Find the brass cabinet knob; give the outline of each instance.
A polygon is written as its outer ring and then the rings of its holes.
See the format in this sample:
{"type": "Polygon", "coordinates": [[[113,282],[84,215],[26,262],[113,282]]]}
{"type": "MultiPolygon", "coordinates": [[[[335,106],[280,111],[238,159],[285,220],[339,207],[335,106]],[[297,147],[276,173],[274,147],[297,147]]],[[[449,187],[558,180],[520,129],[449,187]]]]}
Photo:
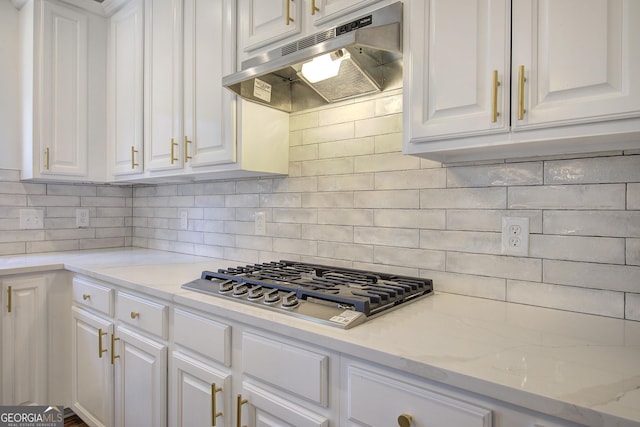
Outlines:
{"type": "Polygon", "coordinates": [[[83,294],[82,297],[84,301],[85,299],[85,301],[89,299],[90,299],[90,294],[83,294]]]}
{"type": "Polygon", "coordinates": [[[135,319],[140,317],[140,313],[138,312],[134,312],[133,310],[130,314],[131,319],[135,319]]]}
{"type": "Polygon", "coordinates": [[[412,423],[412,416],[408,414],[401,414],[398,418],[398,425],[401,427],[411,427],[412,423]]]}

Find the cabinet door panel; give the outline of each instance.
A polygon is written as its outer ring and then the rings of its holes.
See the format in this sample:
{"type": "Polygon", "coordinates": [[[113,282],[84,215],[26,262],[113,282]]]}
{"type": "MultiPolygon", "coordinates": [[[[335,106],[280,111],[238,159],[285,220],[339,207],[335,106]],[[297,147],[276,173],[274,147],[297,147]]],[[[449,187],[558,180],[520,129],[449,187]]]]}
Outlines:
{"type": "Polygon", "coordinates": [[[424,25],[414,25],[410,27],[409,50],[405,45],[405,52],[409,51],[411,56],[405,71],[405,88],[410,87],[415,96],[405,94],[410,101],[405,107],[410,114],[411,139],[429,140],[456,137],[474,134],[504,132],[508,130],[509,58],[508,42],[509,26],[509,5],[503,0],[432,0],[423,2],[413,2],[409,5],[412,16],[423,16],[424,25]],[[499,82],[495,102],[492,97],[494,69],[499,82]],[[496,120],[492,121],[493,102],[498,113],[496,120]]]}
{"type": "Polygon", "coordinates": [[[113,369],[110,363],[110,350],[108,344],[109,338],[113,332],[113,324],[76,307],[73,308],[72,347],[72,409],[84,419],[97,426],[111,426],[113,422],[113,369]],[[106,351],[100,357],[99,332],[100,328],[106,334],[101,339],[102,346],[106,351]]]}
{"type": "Polygon", "coordinates": [[[171,419],[171,427],[208,427],[213,425],[213,414],[212,387],[221,388],[215,395],[216,403],[215,412],[220,414],[216,419],[216,425],[226,426],[231,418],[230,378],[231,377],[175,351],[172,356],[171,391],[171,400],[170,411],[174,413],[171,419]]]}
{"type": "Polygon", "coordinates": [[[640,116],[640,83],[636,78],[640,73],[640,29],[637,24],[640,14],[640,3],[632,0],[529,0],[514,3],[513,16],[513,70],[514,82],[512,100],[514,129],[541,126],[553,126],[636,116],[640,116]],[[519,94],[515,82],[521,64],[525,70],[524,97],[525,113],[522,119],[517,117],[519,94]]]}
{"type": "Polygon", "coordinates": [[[182,133],[182,41],[182,0],[147,0],[145,26],[146,35],[145,66],[145,142],[145,169],[152,170],[181,169],[183,164],[181,145],[182,133]]]}
{"type": "Polygon", "coordinates": [[[109,112],[108,143],[111,148],[113,175],[122,175],[143,172],[143,94],[144,8],[142,0],[135,0],[113,15],[110,20],[109,59],[109,112]]]}
{"type": "Polygon", "coordinates": [[[267,45],[284,39],[300,33],[302,28],[301,9],[299,1],[287,0],[239,0],[239,25],[242,36],[240,50],[246,53],[267,45]],[[287,2],[289,6],[289,16],[294,20],[287,23],[287,2]]]}
{"type": "Polygon", "coordinates": [[[235,145],[232,109],[234,94],[222,86],[222,76],[233,72],[235,68],[235,28],[226,11],[232,10],[228,1],[194,0],[185,0],[184,20],[191,23],[184,32],[184,133],[187,140],[181,141],[185,163],[191,166],[204,166],[219,163],[227,163],[235,161],[235,145]]]}
{"type": "Polygon", "coordinates": [[[47,376],[46,367],[46,323],[47,319],[46,296],[46,277],[31,277],[2,280],[2,287],[3,310],[2,319],[2,405],[23,405],[46,404],[46,380],[47,376]],[[11,311],[9,311],[9,291],[11,295],[11,311]]]}
{"type": "Polygon", "coordinates": [[[115,404],[116,426],[162,427],[166,426],[167,414],[166,408],[167,388],[167,349],[166,345],[144,337],[119,326],[116,331],[116,342],[114,351],[118,357],[115,362],[115,404]]]}
{"type": "Polygon", "coordinates": [[[88,69],[88,17],[74,10],[44,1],[43,20],[43,53],[42,58],[44,71],[40,89],[42,98],[40,107],[41,123],[39,138],[43,147],[49,151],[42,150],[42,173],[78,176],[87,176],[87,131],[88,89],[87,85],[88,69]]]}

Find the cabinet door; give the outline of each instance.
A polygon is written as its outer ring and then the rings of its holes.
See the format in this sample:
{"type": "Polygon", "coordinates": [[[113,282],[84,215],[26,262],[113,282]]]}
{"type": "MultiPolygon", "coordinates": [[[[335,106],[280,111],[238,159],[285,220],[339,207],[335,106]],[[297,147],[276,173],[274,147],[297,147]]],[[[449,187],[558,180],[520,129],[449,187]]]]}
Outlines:
{"type": "Polygon", "coordinates": [[[42,20],[42,48],[40,54],[42,59],[39,91],[41,96],[39,110],[40,122],[38,139],[41,143],[41,174],[78,176],[83,177],[87,175],[87,153],[88,137],[87,128],[88,92],[87,82],[88,74],[88,15],[67,7],[49,2],[43,2],[42,20]]]}
{"type": "Polygon", "coordinates": [[[512,125],[515,130],[543,126],[555,126],[640,116],[640,82],[637,78],[640,72],[640,2],[635,0],[521,0],[513,3],[513,50],[512,125]],[[522,91],[520,89],[520,71],[522,65],[523,71],[522,91]]]}
{"type": "Polygon", "coordinates": [[[382,1],[380,0],[309,0],[305,6],[307,8],[301,13],[311,15],[314,25],[320,25],[328,21],[358,10],[370,5],[382,1]]]}
{"type": "Polygon", "coordinates": [[[110,18],[109,32],[108,115],[107,142],[109,146],[112,171],[112,175],[124,175],[143,172],[143,59],[144,49],[144,7],[143,0],[133,0],[110,18]]]}
{"type": "Polygon", "coordinates": [[[405,34],[405,76],[404,87],[412,89],[404,91],[405,101],[404,109],[409,118],[405,125],[409,140],[425,141],[481,134],[504,132],[508,131],[509,63],[509,2],[504,0],[431,0],[405,3],[405,15],[409,21],[405,34]],[[497,79],[494,83],[494,72],[497,79]]]}
{"type": "Polygon", "coordinates": [[[239,53],[241,58],[248,53],[250,57],[253,50],[278,42],[302,32],[302,6],[303,0],[239,0],[238,7],[238,23],[240,31],[240,40],[239,53]]]}
{"type": "Polygon", "coordinates": [[[231,404],[230,376],[175,351],[172,356],[171,379],[171,392],[169,410],[171,415],[170,426],[175,427],[196,427],[225,426],[230,424],[231,416],[231,404]]]}
{"type": "Polygon", "coordinates": [[[93,426],[112,426],[114,405],[113,398],[113,366],[111,362],[111,350],[109,340],[113,332],[113,323],[77,307],[73,307],[72,346],[71,350],[72,364],[72,410],[93,426]]]}
{"type": "Polygon", "coordinates": [[[184,0],[184,19],[186,23],[184,33],[184,138],[181,142],[185,164],[193,167],[235,162],[235,117],[232,113],[234,95],[221,84],[222,76],[231,73],[235,70],[235,12],[235,0],[214,1],[208,0],[184,0]]]}
{"type": "Polygon", "coordinates": [[[182,45],[183,41],[182,32],[182,0],[145,0],[145,136],[145,148],[144,152],[145,168],[149,171],[175,169],[180,169],[184,166],[180,141],[183,137],[182,124],[182,45]]]}
{"type": "Polygon", "coordinates": [[[47,337],[46,333],[47,317],[46,290],[47,283],[45,276],[35,276],[2,280],[2,298],[3,302],[2,327],[2,405],[41,405],[47,403],[47,374],[46,370],[47,352],[47,337]]]}
{"type": "Polygon", "coordinates": [[[167,345],[135,333],[118,325],[114,338],[115,378],[115,426],[120,427],[134,426],[139,427],[163,427],[167,425],[167,412],[166,408],[167,390],[167,345]]]}

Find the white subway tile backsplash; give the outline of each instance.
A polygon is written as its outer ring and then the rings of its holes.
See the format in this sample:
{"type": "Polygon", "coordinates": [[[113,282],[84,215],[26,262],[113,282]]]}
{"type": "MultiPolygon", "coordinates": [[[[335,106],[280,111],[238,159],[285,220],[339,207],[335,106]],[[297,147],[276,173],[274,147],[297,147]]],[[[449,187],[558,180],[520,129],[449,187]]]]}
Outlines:
{"type": "Polygon", "coordinates": [[[334,108],[322,110],[318,112],[318,123],[319,129],[328,126],[340,123],[350,122],[350,124],[355,121],[372,118],[375,114],[375,101],[366,101],[353,104],[341,105],[334,108]]]}
{"type": "Polygon", "coordinates": [[[479,276],[454,273],[436,270],[421,270],[421,276],[432,279],[434,284],[434,289],[438,292],[443,292],[459,294],[504,301],[506,298],[506,279],[502,278],[479,276]]]}
{"type": "Polygon", "coordinates": [[[374,211],[371,209],[317,209],[318,218],[317,219],[318,224],[338,224],[351,225],[370,226],[374,224],[374,211]]]}
{"type": "Polygon", "coordinates": [[[236,182],[236,194],[251,193],[269,193],[273,192],[273,180],[269,179],[256,179],[252,180],[240,181],[236,182]]]}
{"type": "Polygon", "coordinates": [[[354,227],[354,242],[356,243],[411,248],[419,248],[419,234],[416,230],[412,229],[373,227],[354,227]]]}
{"type": "Polygon", "coordinates": [[[358,191],[353,194],[354,207],[359,208],[419,208],[419,190],[381,190],[377,191],[358,191]]]}
{"type": "Polygon", "coordinates": [[[399,133],[392,133],[380,135],[375,136],[374,140],[375,144],[375,153],[386,153],[397,152],[401,151],[402,147],[402,133],[398,132],[399,133]]]}
{"type": "Polygon", "coordinates": [[[302,208],[349,208],[354,206],[354,197],[352,192],[320,192],[318,193],[306,193],[302,194],[302,208]]]}
{"type": "Polygon", "coordinates": [[[383,246],[376,246],[374,249],[374,256],[373,263],[385,265],[400,265],[422,269],[445,270],[445,252],[433,250],[402,248],[383,246]]]}
{"type": "Polygon", "coordinates": [[[419,229],[444,229],[446,226],[446,211],[441,209],[437,210],[405,209],[377,209],[373,211],[374,217],[374,225],[381,227],[395,227],[419,229]]]}
{"type": "MultiPolygon", "coordinates": [[[[25,195],[29,194],[34,195],[42,195],[46,194],[46,184],[33,184],[17,182],[0,182],[0,194],[16,194],[25,195]]],[[[4,199],[0,203],[4,204],[4,199]]]]}
{"type": "Polygon", "coordinates": [[[298,209],[276,208],[273,211],[273,221],[281,223],[313,224],[318,223],[318,214],[317,209],[298,209]]]}
{"type": "Polygon", "coordinates": [[[392,114],[401,114],[402,112],[403,98],[401,93],[392,95],[379,98],[375,100],[375,115],[380,116],[392,114]]]}
{"type": "Polygon", "coordinates": [[[594,209],[615,210],[625,209],[625,184],[600,184],[598,185],[563,185],[520,187],[510,187],[508,194],[508,208],[513,209],[579,209],[590,210],[594,209]]]}
{"type": "Polygon", "coordinates": [[[307,224],[302,224],[301,230],[302,232],[301,238],[308,240],[325,241],[351,243],[354,241],[354,230],[353,226],[341,225],[329,225],[307,224]]]}
{"type": "Polygon", "coordinates": [[[442,209],[505,209],[507,198],[507,188],[493,187],[495,188],[463,188],[441,189],[425,189],[420,191],[420,207],[424,209],[431,209],[435,208],[442,209]]]}
{"type": "Polygon", "coordinates": [[[285,253],[297,254],[302,255],[317,255],[318,247],[318,242],[309,240],[296,239],[280,238],[273,238],[273,250],[278,252],[285,253]]]}
{"type": "Polygon", "coordinates": [[[599,263],[574,262],[548,259],[543,261],[544,265],[543,281],[546,283],[559,284],[588,288],[630,292],[640,292],[640,267],[625,265],[615,265],[599,263]]]}
{"type": "Polygon", "coordinates": [[[446,212],[446,228],[452,230],[485,231],[492,231],[501,232],[502,228],[502,216],[519,217],[525,217],[529,218],[529,233],[542,233],[542,211],[538,210],[478,210],[456,209],[448,209],[446,212]]]}
{"type": "Polygon", "coordinates": [[[640,183],[627,183],[627,209],[634,210],[640,210],[640,183]]]}
{"type": "Polygon", "coordinates": [[[640,239],[636,239],[628,238],[626,241],[626,264],[631,265],[636,265],[640,266],[640,239]]]}
{"type": "Polygon", "coordinates": [[[300,207],[302,204],[302,197],[300,193],[271,193],[267,194],[259,194],[259,206],[269,208],[285,208],[300,207]]]}
{"type": "Polygon", "coordinates": [[[526,162],[524,163],[453,167],[446,168],[447,176],[447,187],[478,187],[501,186],[540,185],[543,183],[543,169],[542,162],[526,162]]]}
{"type": "Polygon", "coordinates": [[[310,177],[299,177],[277,178],[273,179],[273,191],[277,193],[282,192],[313,192],[317,190],[318,186],[318,177],[312,176],[310,177]]]}
{"type": "Polygon", "coordinates": [[[53,196],[86,196],[93,197],[97,196],[97,190],[96,186],[84,185],[60,184],[50,184],[46,186],[46,194],[53,196]]]}
{"type": "Polygon", "coordinates": [[[544,212],[544,234],[557,234],[591,236],[636,237],[640,237],[640,212],[626,211],[555,211],[552,210],[544,212]]]}
{"type": "Polygon", "coordinates": [[[392,115],[381,116],[373,118],[355,121],[355,132],[354,136],[359,137],[368,136],[372,136],[391,133],[397,133],[402,131],[402,114],[394,114],[392,115]]]}
{"type": "Polygon", "coordinates": [[[301,176],[316,176],[353,173],[354,169],[354,162],[353,158],[347,157],[343,157],[341,158],[307,161],[302,162],[301,167],[301,176]]]}
{"type": "Polygon", "coordinates": [[[563,286],[541,283],[535,283],[523,281],[507,280],[507,301],[519,303],[579,312],[611,317],[624,318],[624,293],[618,292],[606,291],[567,286],[563,286]]]}
{"type": "Polygon", "coordinates": [[[289,153],[290,161],[298,161],[315,160],[319,158],[319,151],[317,143],[312,145],[306,145],[294,146],[290,147],[289,153]]]}
{"type": "Polygon", "coordinates": [[[325,260],[324,263],[333,264],[337,260],[343,263],[343,266],[348,267],[350,261],[365,262],[373,262],[373,246],[360,244],[319,241],[317,248],[318,250],[317,255],[328,259],[329,261],[325,260]]]}
{"type": "MultiPolygon", "coordinates": [[[[354,124],[353,122],[349,122],[345,123],[341,123],[322,127],[306,129],[302,131],[302,144],[314,144],[333,141],[351,139],[355,137],[354,124]]],[[[359,137],[368,135],[356,135],[359,137]]]]}
{"type": "Polygon", "coordinates": [[[550,161],[545,162],[545,184],[576,184],[599,183],[615,183],[640,182],[640,155],[634,155],[632,156],[619,156],[550,161]]]}
{"type": "Polygon", "coordinates": [[[529,258],[506,256],[467,253],[451,251],[447,253],[447,271],[452,272],[510,279],[533,281],[541,282],[542,274],[542,260],[533,258],[529,258]]]}
{"type": "Polygon", "coordinates": [[[530,235],[530,245],[529,256],[549,259],[607,263],[610,264],[625,264],[625,241],[621,238],[589,237],[577,236],[542,235],[530,235]]]}
{"type": "Polygon", "coordinates": [[[374,174],[370,173],[366,173],[364,174],[334,175],[318,177],[317,186],[317,191],[346,191],[369,190],[374,190],[374,174]]]}
{"type": "Polygon", "coordinates": [[[448,251],[458,251],[485,254],[501,254],[501,237],[500,233],[486,232],[460,231],[440,230],[420,230],[420,247],[424,249],[430,249],[448,251]]]}
{"type": "Polygon", "coordinates": [[[365,156],[359,156],[354,158],[354,172],[358,173],[371,172],[394,171],[400,171],[420,168],[420,159],[416,157],[408,156],[403,155],[397,152],[389,153],[376,154],[365,156]]]}
{"type": "Polygon", "coordinates": [[[441,188],[446,187],[446,173],[445,169],[421,169],[419,170],[380,172],[375,173],[375,188],[378,190],[401,189],[441,188]]]}
{"type": "Polygon", "coordinates": [[[365,137],[331,142],[326,142],[318,145],[318,158],[322,159],[353,156],[357,156],[373,154],[375,152],[374,141],[374,137],[365,137]]]}
{"type": "Polygon", "coordinates": [[[635,294],[628,293],[626,294],[625,309],[625,318],[631,320],[640,321],[640,293],[635,294]]]}

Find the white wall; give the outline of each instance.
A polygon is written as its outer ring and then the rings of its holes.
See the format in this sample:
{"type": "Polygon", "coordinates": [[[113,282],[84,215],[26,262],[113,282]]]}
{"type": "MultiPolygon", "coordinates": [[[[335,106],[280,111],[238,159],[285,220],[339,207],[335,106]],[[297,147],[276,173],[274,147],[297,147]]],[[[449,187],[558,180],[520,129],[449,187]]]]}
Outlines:
{"type": "Polygon", "coordinates": [[[0,169],[20,169],[20,159],[19,118],[19,105],[18,68],[19,64],[18,49],[18,12],[9,0],[0,0],[0,150],[0,169]]]}

